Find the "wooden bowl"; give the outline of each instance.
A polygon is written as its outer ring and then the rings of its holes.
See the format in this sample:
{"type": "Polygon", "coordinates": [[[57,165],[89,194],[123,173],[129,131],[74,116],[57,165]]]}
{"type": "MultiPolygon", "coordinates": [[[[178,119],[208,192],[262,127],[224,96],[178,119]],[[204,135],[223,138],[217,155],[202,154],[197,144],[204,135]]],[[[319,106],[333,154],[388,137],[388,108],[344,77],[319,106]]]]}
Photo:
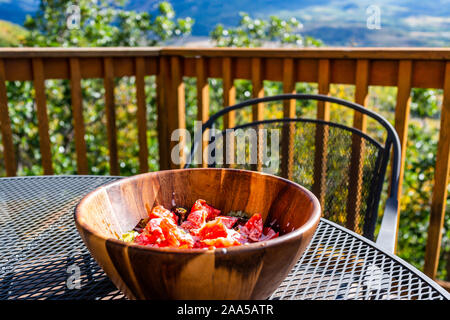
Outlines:
{"type": "Polygon", "coordinates": [[[130,299],[266,299],[274,292],[298,260],[309,243],[318,224],[321,210],[317,198],[303,187],[291,181],[263,173],[242,170],[209,168],[200,169],[172,170],[148,173],[122,179],[99,188],[85,196],[75,209],[75,224],[84,242],[94,258],[117,287],[130,299]],[[265,224],[275,221],[279,227],[282,235],[276,239],[240,246],[214,250],[196,249],[152,248],[124,242],[119,240],[120,235],[133,229],[140,219],[146,217],[145,202],[152,206],[160,204],[168,208],[177,205],[190,208],[197,199],[204,199],[224,214],[232,210],[240,210],[250,213],[261,213],[265,224]]]}

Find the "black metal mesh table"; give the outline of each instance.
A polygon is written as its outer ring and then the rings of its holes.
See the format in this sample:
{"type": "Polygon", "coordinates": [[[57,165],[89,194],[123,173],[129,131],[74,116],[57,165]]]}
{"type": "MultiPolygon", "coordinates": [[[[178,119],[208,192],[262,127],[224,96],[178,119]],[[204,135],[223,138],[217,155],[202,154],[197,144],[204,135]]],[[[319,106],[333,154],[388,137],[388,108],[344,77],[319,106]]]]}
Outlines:
{"type": "MultiPolygon", "coordinates": [[[[74,207],[85,194],[104,184],[121,178],[104,176],[43,176],[39,177],[0,178],[0,299],[124,299],[123,295],[112,283],[93,259],[84,245],[74,225],[73,216],[74,207]]],[[[386,253],[376,247],[374,243],[329,221],[322,219],[312,241],[299,261],[270,299],[449,299],[450,295],[433,281],[417,270],[397,257],[386,253]]]]}

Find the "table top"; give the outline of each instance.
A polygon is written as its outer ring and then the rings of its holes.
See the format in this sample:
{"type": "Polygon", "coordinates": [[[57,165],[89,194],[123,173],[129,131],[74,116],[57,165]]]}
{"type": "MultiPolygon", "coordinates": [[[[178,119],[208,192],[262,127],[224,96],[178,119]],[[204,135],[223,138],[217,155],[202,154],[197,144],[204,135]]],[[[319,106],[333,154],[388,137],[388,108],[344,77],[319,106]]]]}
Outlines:
{"type": "MultiPolygon", "coordinates": [[[[121,178],[108,176],[41,176],[35,177],[0,178],[0,300],[13,299],[124,299],[123,294],[116,288],[90,255],[83,243],[75,227],[73,216],[74,207],[84,195],[100,186],[121,178]]],[[[277,290],[272,294],[271,299],[418,299],[449,300],[450,295],[433,281],[403,260],[380,249],[372,242],[325,219],[321,219],[312,241],[298,262],[277,290]]]]}

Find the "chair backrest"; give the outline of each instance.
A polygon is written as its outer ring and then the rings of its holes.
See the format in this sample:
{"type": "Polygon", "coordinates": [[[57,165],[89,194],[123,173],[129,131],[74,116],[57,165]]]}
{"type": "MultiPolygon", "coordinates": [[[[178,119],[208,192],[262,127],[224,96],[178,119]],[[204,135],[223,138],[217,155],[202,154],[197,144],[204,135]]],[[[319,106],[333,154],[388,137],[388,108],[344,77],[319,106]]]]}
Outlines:
{"type": "MultiPolygon", "coordinates": [[[[397,198],[400,161],[399,153],[400,145],[396,132],[389,122],[379,115],[357,104],[330,96],[303,94],[286,94],[249,100],[220,110],[202,125],[202,133],[208,132],[207,146],[203,143],[204,153],[209,156],[208,167],[228,167],[263,171],[292,180],[311,190],[318,198],[322,206],[322,216],[373,240],[378,216],[378,211],[388,163],[393,150],[390,174],[391,182],[389,197],[397,198]],[[375,137],[345,124],[304,117],[271,119],[255,121],[245,121],[251,113],[251,106],[270,104],[272,108],[278,102],[280,106],[293,99],[302,102],[314,100],[335,105],[339,107],[338,115],[345,115],[345,110],[363,113],[367,119],[373,119],[378,126],[375,137]],[[241,115],[241,123],[225,130],[217,127],[219,123],[226,123],[230,114],[247,110],[247,117],[241,115]]],[[[195,140],[186,167],[193,166],[195,157],[201,149],[201,143],[195,140]]]]}

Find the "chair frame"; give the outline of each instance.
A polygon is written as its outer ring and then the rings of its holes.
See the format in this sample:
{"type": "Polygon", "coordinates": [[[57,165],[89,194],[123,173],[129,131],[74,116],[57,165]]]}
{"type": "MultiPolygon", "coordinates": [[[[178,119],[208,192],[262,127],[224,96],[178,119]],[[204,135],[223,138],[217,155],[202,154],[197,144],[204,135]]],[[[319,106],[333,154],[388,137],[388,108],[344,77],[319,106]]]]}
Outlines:
{"type": "MultiPolygon", "coordinates": [[[[379,180],[375,190],[377,190],[375,207],[377,211],[380,204],[380,198],[388,161],[391,160],[391,184],[388,198],[386,202],[379,232],[377,237],[376,244],[380,247],[389,252],[394,254],[396,245],[399,214],[398,205],[398,195],[401,160],[400,156],[401,152],[400,140],[396,131],[390,123],[382,116],[356,103],[341,99],[325,95],[315,94],[282,94],[278,95],[254,99],[250,99],[232,106],[225,107],[210,117],[201,127],[202,134],[207,130],[213,128],[215,123],[219,118],[232,111],[261,103],[289,100],[312,100],[332,103],[347,107],[363,114],[375,120],[386,129],[387,135],[385,142],[382,162],[383,177],[379,180]],[[391,147],[393,152],[393,158],[390,157],[391,147]]],[[[355,128],[332,122],[321,120],[297,117],[298,118],[290,118],[272,119],[250,122],[231,129],[236,129],[248,126],[272,122],[288,121],[308,121],[325,124],[342,128],[358,134],[367,139],[374,140],[363,132],[355,128]]],[[[185,168],[190,166],[195,153],[201,141],[194,141],[190,154],[186,163],[185,168]]]]}

